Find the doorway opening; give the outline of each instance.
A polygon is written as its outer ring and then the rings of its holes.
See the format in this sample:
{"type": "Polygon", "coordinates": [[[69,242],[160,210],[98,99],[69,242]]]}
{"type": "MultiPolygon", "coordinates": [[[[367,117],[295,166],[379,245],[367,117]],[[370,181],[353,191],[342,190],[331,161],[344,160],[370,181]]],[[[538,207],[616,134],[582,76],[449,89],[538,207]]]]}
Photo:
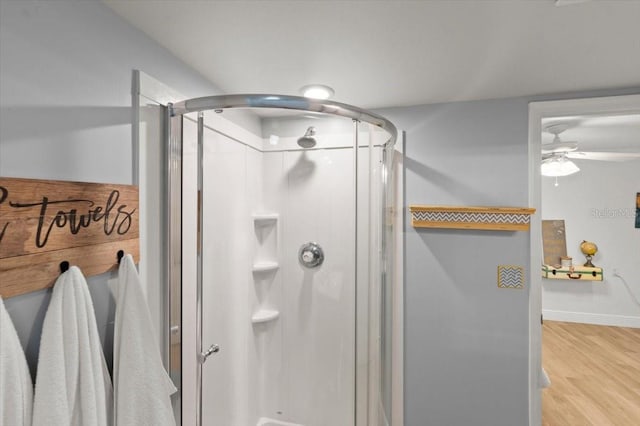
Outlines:
{"type": "MultiPolygon", "coordinates": [[[[640,280],[627,262],[637,261],[637,247],[640,240],[640,229],[635,228],[636,194],[640,189],[640,180],[635,172],[640,161],[640,95],[621,96],[531,103],[529,110],[529,203],[539,212],[532,218],[531,232],[530,359],[530,424],[553,424],[542,419],[543,408],[565,401],[565,406],[578,406],[582,403],[561,387],[568,382],[576,386],[589,386],[588,382],[573,378],[569,380],[550,364],[555,360],[567,368],[577,365],[576,358],[570,359],[569,351],[561,349],[558,342],[572,342],[573,348],[590,341],[589,347],[604,348],[605,342],[622,330],[605,327],[625,327],[630,329],[631,345],[640,345],[640,308],[635,299],[640,298],[640,280]],[[567,251],[564,261],[580,267],[587,262],[579,247],[583,240],[596,242],[600,251],[593,256],[593,263],[602,268],[602,281],[581,280],[576,272],[565,280],[543,278],[538,266],[547,263],[543,257],[542,221],[546,220],[564,220],[567,251]],[[579,170],[565,175],[558,173],[549,177],[541,176],[541,163],[555,157],[561,157],[574,163],[579,170]],[[631,141],[628,146],[614,140],[613,127],[631,132],[631,141]],[[547,364],[552,386],[542,392],[543,369],[547,364]],[[602,152],[610,153],[608,161],[594,160],[595,157],[603,157],[602,152]],[[615,233],[624,234],[620,239],[614,238],[615,233]],[[556,392],[555,398],[546,398],[556,392]],[[545,324],[540,323],[544,314],[545,324]]],[[[606,406],[605,398],[609,398],[612,404],[619,404],[621,399],[613,402],[614,391],[603,389],[603,381],[616,373],[614,367],[605,369],[610,375],[592,373],[604,394],[594,406],[606,406]]],[[[635,395],[629,406],[638,405],[639,395],[635,395]]],[[[597,410],[591,417],[600,415],[597,410]]]]}

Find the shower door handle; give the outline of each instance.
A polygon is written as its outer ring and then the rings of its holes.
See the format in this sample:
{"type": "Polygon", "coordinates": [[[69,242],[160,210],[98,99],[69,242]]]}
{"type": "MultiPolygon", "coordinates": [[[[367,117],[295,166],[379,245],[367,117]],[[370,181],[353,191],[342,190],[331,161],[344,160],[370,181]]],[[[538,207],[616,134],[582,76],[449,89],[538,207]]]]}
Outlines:
{"type": "Polygon", "coordinates": [[[220,351],[220,347],[216,344],[212,344],[206,351],[202,352],[198,355],[198,360],[200,364],[204,364],[204,363],[208,358],[211,355],[220,351]]]}

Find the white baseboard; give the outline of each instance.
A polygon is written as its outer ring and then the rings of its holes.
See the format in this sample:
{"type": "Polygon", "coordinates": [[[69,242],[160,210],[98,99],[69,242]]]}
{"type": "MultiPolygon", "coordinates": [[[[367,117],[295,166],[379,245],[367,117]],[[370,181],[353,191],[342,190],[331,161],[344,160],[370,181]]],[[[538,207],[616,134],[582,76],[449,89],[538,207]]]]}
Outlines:
{"type": "Polygon", "coordinates": [[[640,316],[629,316],[606,314],[599,314],[579,312],[548,310],[543,309],[542,312],[544,319],[548,320],[581,323],[600,325],[640,328],[640,316]]]}

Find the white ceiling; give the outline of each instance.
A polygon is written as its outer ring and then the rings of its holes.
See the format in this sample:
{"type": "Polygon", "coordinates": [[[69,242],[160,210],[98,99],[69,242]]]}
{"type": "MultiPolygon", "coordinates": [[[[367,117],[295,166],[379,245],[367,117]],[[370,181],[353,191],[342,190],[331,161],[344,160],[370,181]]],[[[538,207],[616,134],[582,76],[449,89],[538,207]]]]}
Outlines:
{"type": "Polygon", "coordinates": [[[312,83],[327,84],[335,89],[335,100],[369,108],[412,105],[460,100],[483,99],[606,88],[640,86],[640,1],[596,0],[558,7],[552,0],[361,1],[200,1],[104,0],[111,8],[213,82],[226,93],[261,93],[298,94],[299,87],[312,83]]]}

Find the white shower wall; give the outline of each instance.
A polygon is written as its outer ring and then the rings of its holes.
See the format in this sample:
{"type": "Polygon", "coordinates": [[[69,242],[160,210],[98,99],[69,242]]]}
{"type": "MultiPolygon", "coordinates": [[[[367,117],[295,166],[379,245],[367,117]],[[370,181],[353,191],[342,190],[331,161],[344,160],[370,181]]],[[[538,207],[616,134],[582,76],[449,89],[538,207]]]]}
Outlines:
{"type": "MultiPolygon", "coordinates": [[[[262,152],[244,144],[255,145],[255,140],[238,140],[205,128],[204,136],[203,233],[203,347],[219,343],[221,351],[208,359],[203,368],[203,425],[245,426],[254,425],[263,417],[310,426],[351,425],[355,416],[356,362],[362,374],[371,368],[367,354],[356,360],[356,344],[367,344],[369,336],[356,338],[356,293],[354,156],[352,148],[262,152]],[[297,255],[300,245],[312,241],[319,243],[325,251],[324,265],[308,271],[298,263],[297,255]],[[251,318],[256,312],[266,309],[280,312],[275,320],[253,325],[251,318]],[[277,261],[280,267],[274,271],[252,272],[253,264],[261,261],[277,261]],[[255,223],[253,215],[277,212],[276,222],[255,223]]],[[[359,180],[367,181],[369,159],[365,149],[360,149],[359,180]]],[[[358,415],[367,410],[365,401],[359,400],[358,415]]],[[[363,207],[368,197],[366,192],[358,199],[363,207]]],[[[369,241],[361,240],[360,249],[365,251],[369,241]]],[[[365,219],[369,213],[362,208],[361,215],[365,219]]],[[[368,315],[364,307],[357,315],[368,315]]],[[[358,333],[366,331],[366,320],[358,333]]],[[[361,220],[360,230],[369,225],[361,220]]],[[[367,275],[360,267],[359,275],[367,275]]]]}
{"type": "Polygon", "coordinates": [[[351,424],[354,414],[355,358],[355,260],[353,255],[355,247],[353,155],[352,149],[301,151],[264,153],[265,173],[264,200],[269,209],[277,210],[281,216],[282,243],[280,249],[281,272],[280,291],[282,317],[276,327],[282,330],[280,382],[273,384],[283,392],[276,406],[264,407],[268,416],[303,424],[307,426],[333,424],[351,424]],[[325,261],[319,268],[308,270],[299,265],[297,256],[300,245],[314,241],[324,249],[325,261]]]}

